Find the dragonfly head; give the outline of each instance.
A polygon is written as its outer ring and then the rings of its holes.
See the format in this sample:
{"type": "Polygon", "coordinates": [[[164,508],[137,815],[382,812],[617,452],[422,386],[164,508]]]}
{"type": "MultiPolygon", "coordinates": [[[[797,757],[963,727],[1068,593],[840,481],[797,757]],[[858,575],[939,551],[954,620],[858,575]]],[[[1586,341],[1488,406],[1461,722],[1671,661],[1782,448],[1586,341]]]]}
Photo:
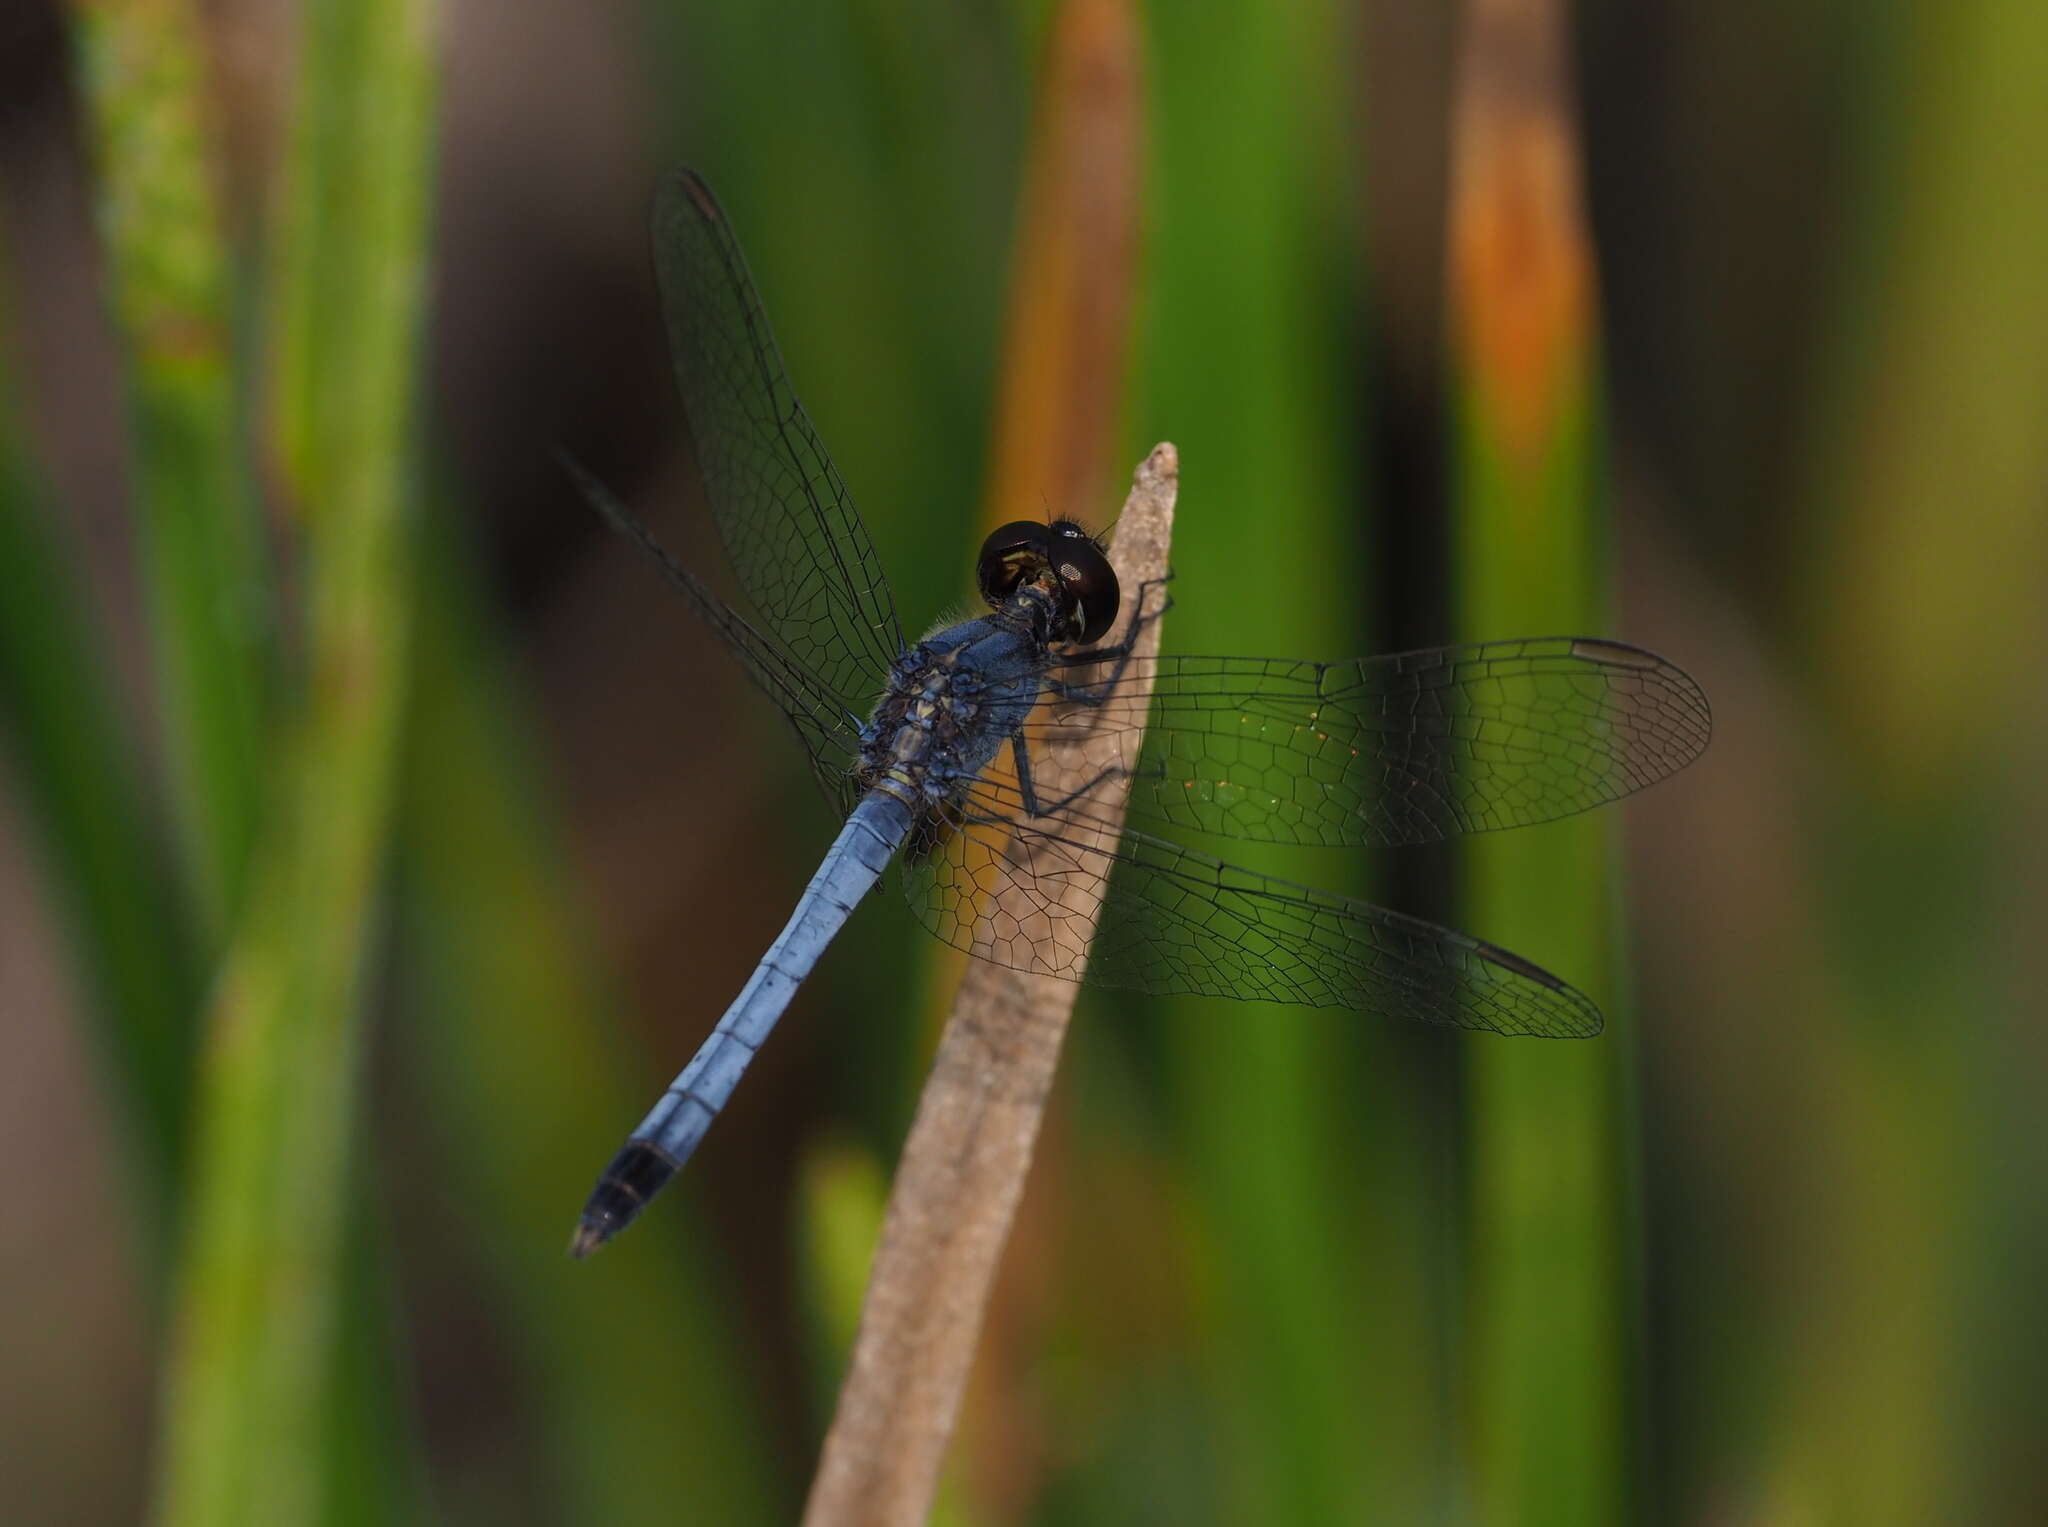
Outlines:
{"type": "Polygon", "coordinates": [[[1114,623],[1120,605],[1120,585],[1100,544],[1077,523],[1063,519],[1050,522],[1014,521],[999,528],[985,540],[977,561],[977,580],[982,597],[991,607],[1000,608],[1022,586],[1035,584],[1054,597],[1059,614],[1052,640],[1086,645],[1100,642],[1114,623]]]}

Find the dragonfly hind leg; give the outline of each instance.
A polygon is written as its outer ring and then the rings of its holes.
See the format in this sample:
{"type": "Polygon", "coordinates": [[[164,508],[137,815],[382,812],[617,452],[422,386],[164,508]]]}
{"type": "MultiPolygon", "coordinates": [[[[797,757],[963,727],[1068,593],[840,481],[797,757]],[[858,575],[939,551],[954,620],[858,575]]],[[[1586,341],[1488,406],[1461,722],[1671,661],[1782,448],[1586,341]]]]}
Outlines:
{"type": "Polygon", "coordinates": [[[1034,783],[1029,755],[1022,737],[1012,737],[1011,743],[1020,796],[1027,818],[1040,819],[1058,814],[1076,801],[1088,795],[1107,780],[1127,778],[1128,771],[1117,765],[1106,766],[1084,784],[1055,801],[1040,802],[1034,783]]]}

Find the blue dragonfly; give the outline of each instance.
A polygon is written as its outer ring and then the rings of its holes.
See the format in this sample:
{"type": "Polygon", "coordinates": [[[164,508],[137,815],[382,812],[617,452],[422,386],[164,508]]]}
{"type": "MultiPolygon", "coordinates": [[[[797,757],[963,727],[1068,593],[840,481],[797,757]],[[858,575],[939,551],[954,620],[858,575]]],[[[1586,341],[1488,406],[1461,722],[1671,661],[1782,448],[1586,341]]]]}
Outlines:
{"type": "MultiPolygon", "coordinates": [[[[894,858],[915,916],[944,942],[1004,966],[1149,994],[1190,994],[1331,1006],[1505,1035],[1588,1037],[1603,1027],[1597,1006],[1559,978],[1494,945],[1376,906],[1256,874],[1148,832],[1107,825],[1105,802],[1164,828],[1298,845],[1403,845],[1551,820],[1615,800],[1685,767],[1707,746],[1712,717],[1702,689],[1675,665],[1637,647],[1586,637],[1515,640],[1341,661],[1138,655],[1130,642],[1105,645],[1124,598],[1101,545],[1073,520],[1010,523],[986,538],[975,573],[988,613],[907,642],[868,531],[788,379],[732,228],[704,181],[686,171],[665,184],[655,204],[654,245],[672,354],[716,527],[753,615],[727,607],[594,480],[570,466],[586,497],[652,561],[788,718],[842,827],[783,930],[708,1038],[602,1172],[570,1246],[583,1257],[627,1226],[693,1153],[804,979],[894,858]],[[1035,784],[1034,759],[1083,715],[1095,735],[1132,744],[1080,788],[1057,795],[1035,784]],[[1078,870],[1108,877],[1106,897],[1075,899],[1064,882],[1078,870]]],[[[1131,630],[1164,610],[1162,589],[1136,588],[1131,630]]]]}

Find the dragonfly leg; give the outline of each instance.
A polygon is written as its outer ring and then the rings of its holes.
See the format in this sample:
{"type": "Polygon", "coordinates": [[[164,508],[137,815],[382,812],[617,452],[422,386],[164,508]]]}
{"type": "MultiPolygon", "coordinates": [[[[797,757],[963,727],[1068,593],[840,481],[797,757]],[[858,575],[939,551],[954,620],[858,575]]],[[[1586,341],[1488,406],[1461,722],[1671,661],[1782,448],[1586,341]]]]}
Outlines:
{"type": "Polygon", "coordinates": [[[1124,640],[1114,646],[1104,646],[1053,658],[1053,667],[1070,667],[1108,663],[1113,665],[1108,676],[1092,684],[1078,686],[1049,676],[1045,683],[1058,699],[1098,707],[1111,696],[1120,681],[1144,630],[1173,607],[1171,594],[1165,595],[1157,609],[1149,611],[1145,608],[1150,590],[1165,588],[1172,575],[1170,571],[1166,576],[1141,583],[1138,587],[1132,623],[1124,640]]]}
{"type": "Polygon", "coordinates": [[[1080,787],[1055,801],[1040,802],[1033,780],[1028,752],[1022,737],[1013,735],[1011,742],[1020,795],[1026,815],[1031,818],[1042,818],[1057,814],[1076,801],[1086,796],[1107,780],[1124,776],[1126,771],[1116,765],[1106,766],[1080,787]]]}

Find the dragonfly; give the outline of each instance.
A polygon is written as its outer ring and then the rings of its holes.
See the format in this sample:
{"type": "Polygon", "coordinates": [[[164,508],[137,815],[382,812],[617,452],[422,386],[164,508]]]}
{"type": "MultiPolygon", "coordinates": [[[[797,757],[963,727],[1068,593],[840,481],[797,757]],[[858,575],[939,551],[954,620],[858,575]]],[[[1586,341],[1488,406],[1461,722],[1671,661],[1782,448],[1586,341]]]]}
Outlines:
{"type": "Polygon", "coordinates": [[[1256,873],[1139,827],[1106,827],[1105,802],[1154,828],[1299,845],[1405,845],[1552,820],[1621,798],[1685,767],[1706,748],[1712,716],[1701,686],[1669,661],[1636,647],[1591,636],[1513,640],[1331,662],[1138,654],[1127,634],[1165,609],[1164,589],[1141,585],[1121,643],[1106,643],[1124,600],[1102,544],[1073,519],[1005,524],[980,547],[975,578],[988,612],[907,642],[868,528],[790,382],[734,231],[704,180],[682,171],[655,198],[653,243],[669,343],[712,517],[752,616],[728,606],[590,475],[564,463],[591,503],[650,560],[786,717],[842,827],[782,930],[710,1035],[604,1169],[578,1221],[570,1251],[584,1257],[624,1229],[691,1156],[808,974],[894,859],[915,917],[942,941],[1003,966],[1151,995],[1189,994],[1337,1007],[1506,1036],[1592,1037],[1603,1028],[1599,1008],[1562,979],[1508,950],[1394,911],[1256,873]],[[1039,787],[1034,763],[1077,715],[1124,749],[1119,762],[1065,793],[1039,787]],[[1073,898],[1063,879],[1085,866],[1108,874],[1105,894],[1073,898]]]}

